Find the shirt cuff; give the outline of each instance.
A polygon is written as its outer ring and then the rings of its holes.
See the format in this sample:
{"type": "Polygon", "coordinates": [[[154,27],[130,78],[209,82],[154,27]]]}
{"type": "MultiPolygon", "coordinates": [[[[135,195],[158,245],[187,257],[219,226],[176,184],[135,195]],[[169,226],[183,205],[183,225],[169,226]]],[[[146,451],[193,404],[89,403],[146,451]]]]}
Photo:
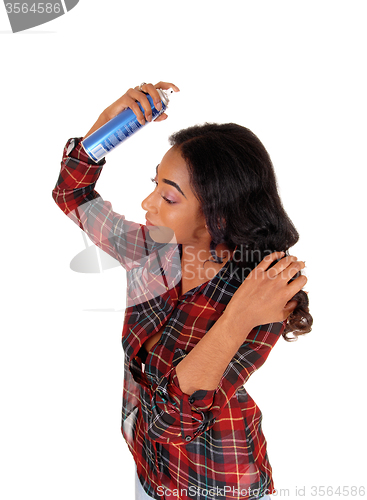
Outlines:
{"type": "Polygon", "coordinates": [[[156,390],[156,401],[163,411],[178,415],[179,431],[181,435],[181,439],[186,442],[190,442],[199,434],[200,434],[215,423],[214,415],[212,414],[211,409],[214,400],[215,390],[198,390],[190,395],[182,392],[180,388],[176,371],[176,367],[173,367],[161,381],[156,390]]]}
{"type": "Polygon", "coordinates": [[[194,392],[189,396],[181,391],[179,384],[178,378],[175,367],[171,372],[169,376],[169,380],[168,389],[172,398],[177,401],[180,400],[185,399],[195,410],[206,411],[210,410],[214,400],[215,390],[203,390],[201,389],[194,392]]]}
{"type": "Polygon", "coordinates": [[[96,162],[92,159],[89,156],[85,151],[82,145],[83,137],[73,138],[69,139],[65,147],[66,151],[66,156],[72,157],[90,165],[96,165],[101,166],[105,164],[106,162],[105,158],[103,158],[98,162],[96,162]]]}

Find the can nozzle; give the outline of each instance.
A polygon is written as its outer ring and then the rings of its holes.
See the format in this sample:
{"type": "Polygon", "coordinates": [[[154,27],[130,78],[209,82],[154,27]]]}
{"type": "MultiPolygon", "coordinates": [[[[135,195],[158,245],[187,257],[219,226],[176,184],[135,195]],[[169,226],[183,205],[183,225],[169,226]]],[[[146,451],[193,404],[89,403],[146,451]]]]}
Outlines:
{"type": "Polygon", "coordinates": [[[161,99],[165,106],[168,106],[169,100],[168,96],[166,91],[162,89],[157,89],[157,90],[159,94],[161,99]]]}

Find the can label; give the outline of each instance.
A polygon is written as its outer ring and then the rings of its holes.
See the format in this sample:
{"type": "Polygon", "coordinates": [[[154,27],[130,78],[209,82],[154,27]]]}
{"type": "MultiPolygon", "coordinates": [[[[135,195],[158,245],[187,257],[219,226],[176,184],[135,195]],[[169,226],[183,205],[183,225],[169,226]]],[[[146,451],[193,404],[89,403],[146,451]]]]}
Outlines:
{"type": "MultiPolygon", "coordinates": [[[[96,162],[100,161],[109,152],[145,125],[141,125],[137,119],[133,111],[129,108],[127,108],[111,120],[97,130],[83,141],[82,145],[87,154],[96,162]]],[[[163,92],[158,89],[162,98],[161,100],[162,106],[162,110],[157,110],[150,95],[145,94],[152,108],[152,120],[154,120],[164,112],[167,108],[168,100],[163,92]]],[[[141,110],[144,114],[144,111],[140,103],[138,103],[141,110]]]]}

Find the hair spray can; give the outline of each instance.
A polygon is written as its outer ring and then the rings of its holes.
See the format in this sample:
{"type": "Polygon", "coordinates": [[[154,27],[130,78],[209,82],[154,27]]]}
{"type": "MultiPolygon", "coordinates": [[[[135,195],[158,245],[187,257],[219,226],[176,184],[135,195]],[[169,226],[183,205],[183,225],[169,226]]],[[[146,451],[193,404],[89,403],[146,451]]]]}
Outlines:
{"type": "MultiPolygon", "coordinates": [[[[112,150],[133,134],[144,126],[139,123],[134,112],[129,108],[126,109],[113,118],[82,141],[82,146],[91,159],[97,162],[107,155],[112,150]]],[[[145,94],[152,108],[152,120],[154,120],[166,110],[169,102],[167,93],[161,89],[157,89],[161,98],[162,108],[159,112],[154,106],[153,100],[149,94],[145,94]]],[[[145,113],[139,101],[138,104],[143,113],[145,113]]]]}

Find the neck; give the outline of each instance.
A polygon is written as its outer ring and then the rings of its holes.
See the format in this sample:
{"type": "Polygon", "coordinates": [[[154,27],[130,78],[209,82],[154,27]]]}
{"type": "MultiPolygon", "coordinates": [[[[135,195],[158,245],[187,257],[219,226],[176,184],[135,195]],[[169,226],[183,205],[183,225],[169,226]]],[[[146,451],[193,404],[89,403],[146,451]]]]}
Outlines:
{"type": "Polygon", "coordinates": [[[186,267],[192,269],[202,270],[203,268],[207,270],[213,269],[217,271],[232,257],[233,253],[225,244],[221,244],[216,247],[216,253],[222,261],[222,263],[215,262],[211,253],[209,245],[199,245],[182,244],[182,253],[181,264],[183,269],[186,267]]]}

